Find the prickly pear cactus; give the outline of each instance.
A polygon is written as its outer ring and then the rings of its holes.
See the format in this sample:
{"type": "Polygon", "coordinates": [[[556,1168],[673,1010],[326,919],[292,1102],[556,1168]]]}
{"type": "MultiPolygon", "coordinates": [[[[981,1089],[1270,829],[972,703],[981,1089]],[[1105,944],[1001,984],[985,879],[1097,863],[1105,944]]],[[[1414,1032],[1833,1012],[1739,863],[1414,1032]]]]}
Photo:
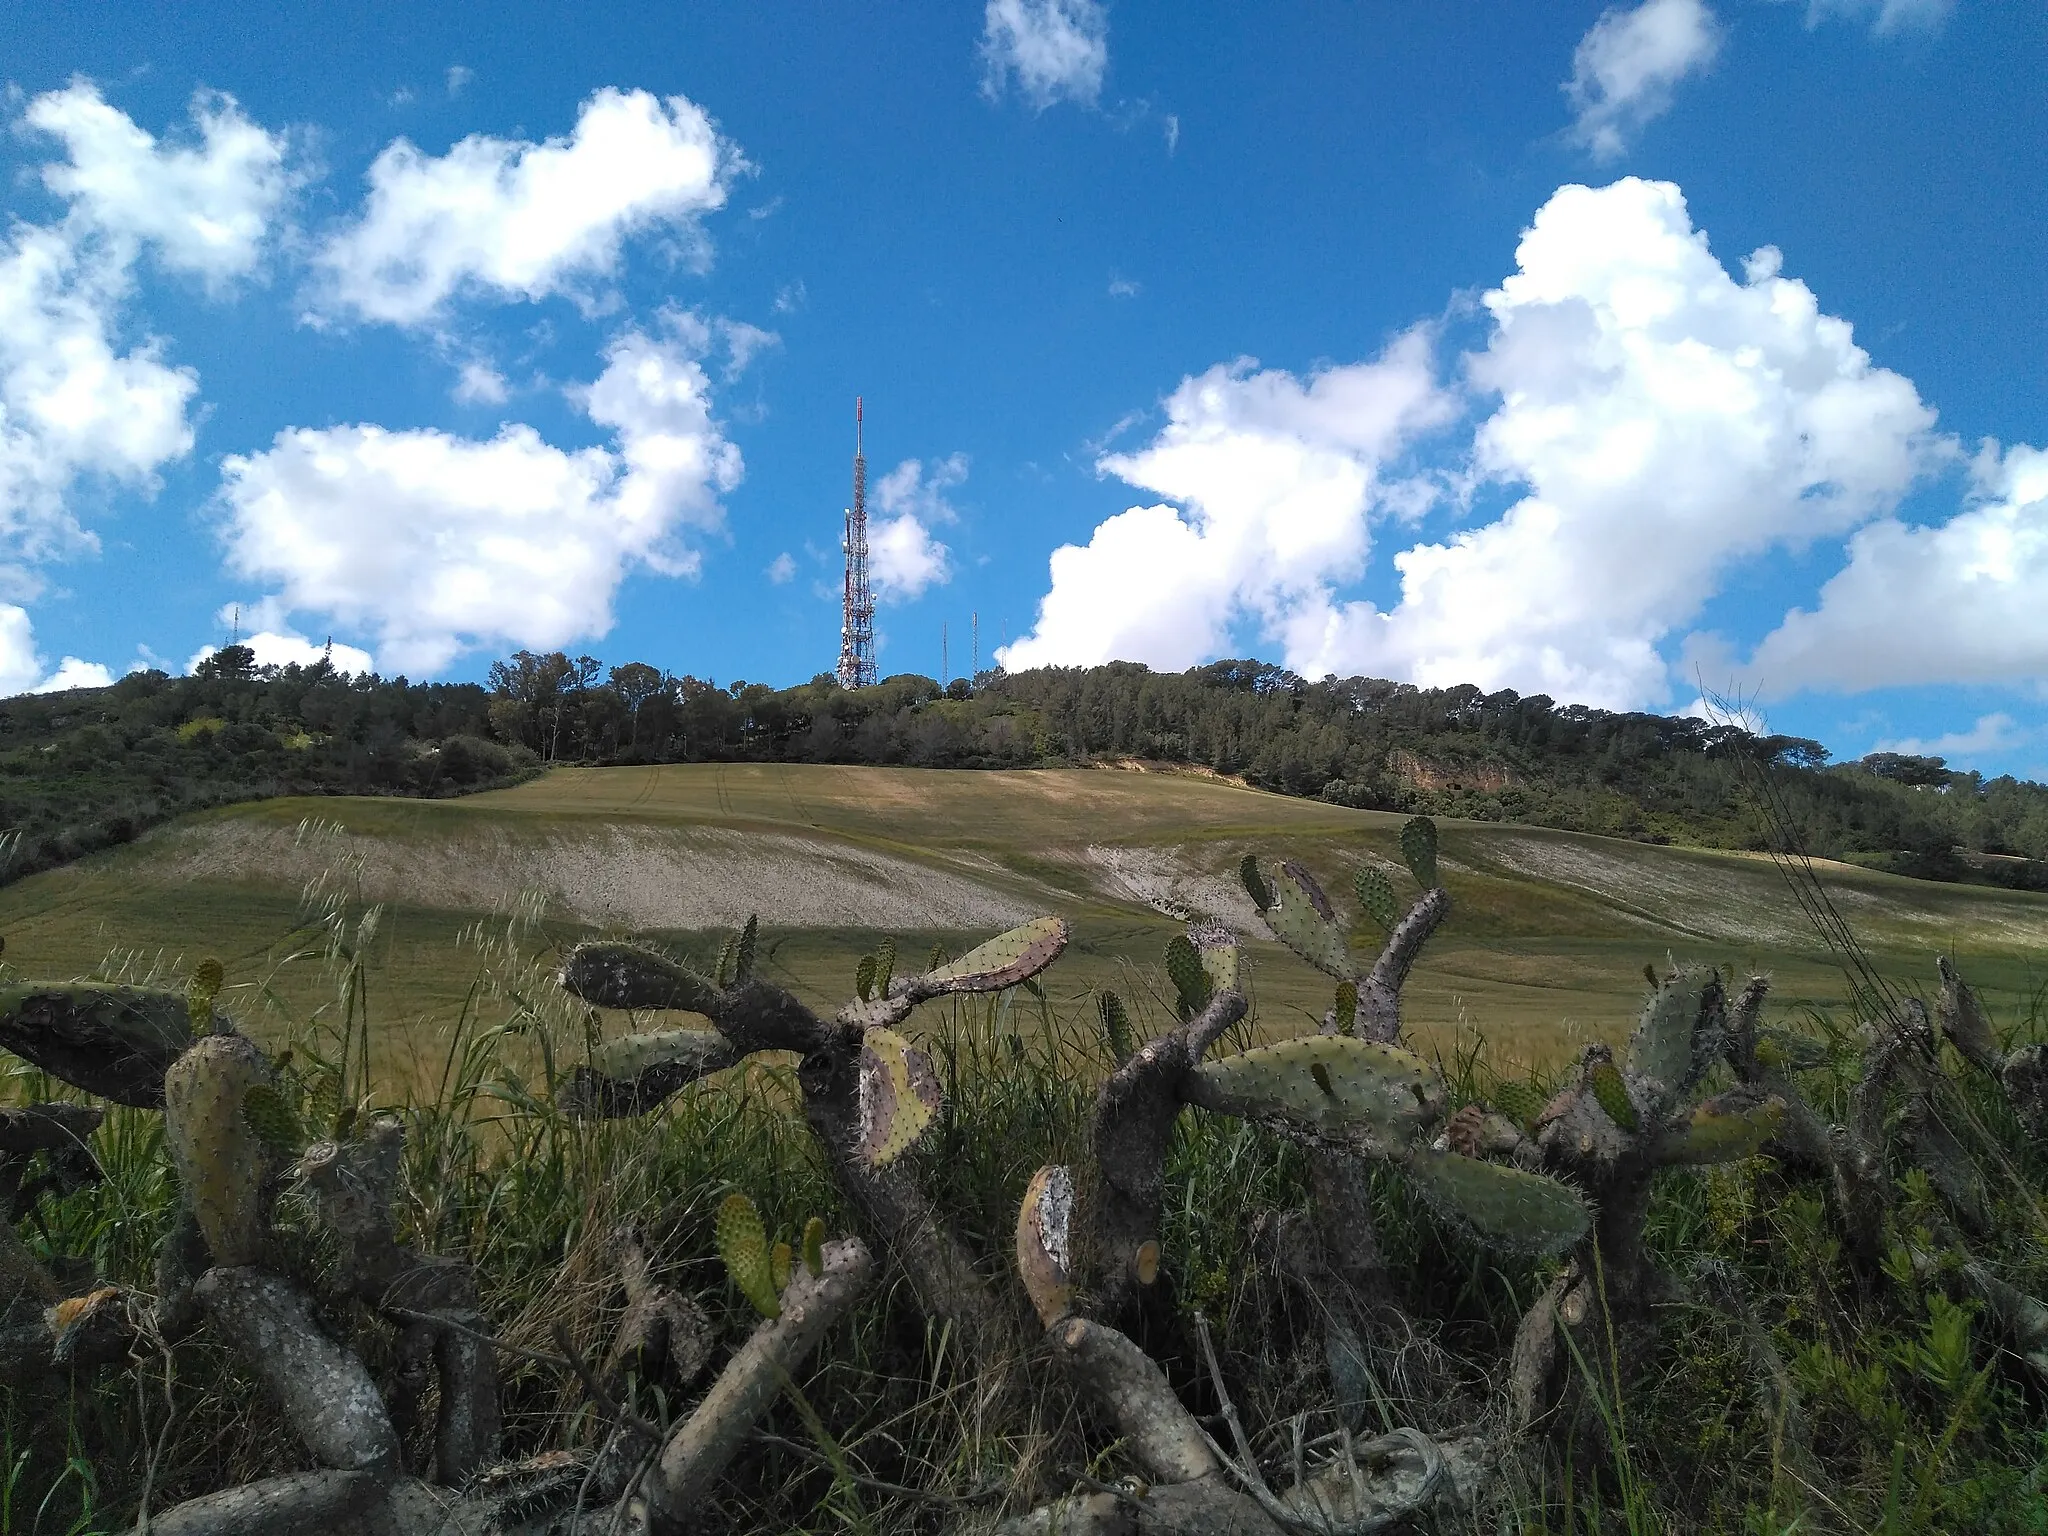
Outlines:
{"type": "Polygon", "coordinates": [[[1611,1121],[1624,1132],[1635,1133],[1640,1127],[1640,1121],[1623,1076],[1610,1060],[1594,1062],[1587,1074],[1587,1082],[1596,1100],[1611,1121]]]}
{"type": "Polygon", "coordinates": [[[737,941],[733,969],[733,982],[742,985],[752,979],[755,971],[758,941],[758,916],[750,914],[737,941]]]}
{"type": "Polygon", "coordinates": [[[1211,991],[1210,980],[1192,941],[1185,934],[1177,934],[1168,943],[1165,950],[1165,968],[1176,993],[1178,1010],[1183,1019],[1190,1018],[1207,1004],[1211,991]]]}
{"type": "Polygon", "coordinates": [[[917,985],[925,996],[996,991],[1016,985],[1043,970],[1063,951],[1070,934],[1064,919],[1044,916],[992,938],[955,961],[925,975],[917,985]]]}
{"type": "Polygon", "coordinates": [[[305,1149],[308,1138],[296,1110],[281,1091],[261,1082],[251,1085],[245,1093],[242,1106],[243,1117],[258,1137],[280,1163],[292,1161],[305,1149]]]}
{"type": "Polygon", "coordinates": [[[225,977],[223,962],[214,957],[206,957],[196,964],[189,979],[187,995],[188,1013],[194,1033],[211,1033],[215,1002],[224,985],[225,977]]]}
{"type": "Polygon", "coordinates": [[[898,1158],[923,1135],[936,1118],[943,1102],[940,1088],[927,1053],[891,1030],[871,1027],[863,1035],[858,1078],[860,1137],[856,1150],[871,1166],[884,1166],[898,1158]]]}
{"type": "Polygon", "coordinates": [[[1466,1228],[1488,1244],[1534,1254],[1560,1253],[1586,1232],[1591,1216],[1578,1192],[1558,1180],[1447,1151],[1418,1150],[1405,1166],[1408,1180],[1440,1216],[1466,1228]]]}
{"type": "Polygon", "coordinates": [[[1526,1134],[1533,1130],[1549,1099],[1529,1081],[1511,1080],[1498,1084],[1490,1096],[1490,1102],[1499,1113],[1519,1126],[1526,1134]]]}
{"type": "Polygon", "coordinates": [[[802,1254],[806,1269],[813,1278],[822,1277],[824,1271],[823,1248],[825,1225],[822,1218],[813,1215],[807,1222],[803,1233],[802,1254]]]}
{"type": "Polygon", "coordinates": [[[1331,1019],[1334,1033],[1342,1035],[1350,1033],[1356,1021],[1359,997],[1357,983],[1348,980],[1339,983],[1335,991],[1331,1019]]]}
{"type": "Polygon", "coordinates": [[[1313,966],[1340,980],[1356,980],[1356,974],[1344,933],[1338,927],[1327,899],[1308,871],[1291,861],[1283,864],[1272,886],[1273,903],[1265,909],[1263,916],[1276,937],[1313,966]]]}
{"type": "Polygon", "coordinates": [[[1398,921],[1399,911],[1392,885],[1384,871],[1376,865],[1365,865],[1354,875],[1354,891],[1362,911],[1385,933],[1391,933],[1398,921]]]}
{"type": "Polygon", "coordinates": [[[1431,1064],[1406,1050],[1339,1035],[1312,1035],[1253,1049],[1195,1067],[1187,1086],[1187,1099],[1205,1108],[1258,1121],[1294,1139],[1359,1148],[1387,1157],[1401,1152],[1444,1113],[1448,1094],[1431,1064]]]}
{"type": "Polygon", "coordinates": [[[1677,969],[1658,983],[1629,1042],[1626,1059],[1629,1070],[1636,1076],[1653,1080],[1668,1099],[1680,1098],[1689,1092],[1723,1048],[1722,995],[1719,979],[1712,968],[1694,966],[1677,969]]]}
{"type": "Polygon", "coordinates": [[[627,1035],[603,1043],[593,1049],[591,1063],[598,1072],[620,1081],[634,1081],[650,1070],[670,1066],[703,1069],[727,1062],[734,1054],[731,1045],[723,1036],[713,1031],[693,1030],[676,1030],[627,1035]]]}
{"type": "Polygon", "coordinates": [[[277,1082],[268,1061],[254,1044],[237,1033],[200,1037],[171,1065],[164,1077],[166,1140],[188,1204],[198,1222],[216,1265],[248,1265],[259,1258],[267,1228],[263,1186],[277,1159],[249,1117],[248,1102],[252,1089],[277,1095],[277,1082]]]}
{"type": "Polygon", "coordinates": [[[856,967],[855,988],[857,997],[864,1002],[873,999],[876,994],[876,979],[878,968],[876,956],[871,953],[862,956],[856,967]]]}
{"type": "Polygon", "coordinates": [[[887,996],[896,960],[896,942],[892,935],[884,939],[875,952],[874,993],[878,996],[887,996]]]}
{"type": "Polygon", "coordinates": [[[1097,1007],[1105,1039],[1114,1063],[1120,1067],[1131,1058],[1135,1049],[1127,1012],[1121,998],[1113,991],[1104,990],[1097,993],[1097,1007]]]}
{"type": "Polygon", "coordinates": [[[1403,826],[1400,839],[1403,859],[1419,884],[1425,891],[1436,888],[1438,839],[1435,823],[1429,817],[1414,817],[1403,826]]]}
{"type": "Polygon", "coordinates": [[[1765,1026],[1757,1029],[1754,1050],[1758,1063],[1779,1072],[1794,1072],[1814,1070],[1826,1064],[1829,1058],[1825,1044],[1815,1039],[1775,1027],[1765,1026]]]}
{"type": "Polygon", "coordinates": [[[1210,996],[1216,991],[1240,990],[1242,959],[1237,936],[1221,923],[1210,921],[1192,925],[1188,930],[1188,937],[1194,946],[1201,966],[1208,979],[1210,996]]]}
{"type": "Polygon", "coordinates": [[[780,1317],[779,1293],[773,1282],[771,1251],[759,1212],[747,1195],[734,1192],[722,1202],[715,1217],[715,1238],[717,1249],[734,1284],[764,1318],[773,1319],[780,1317]]]}
{"type": "Polygon", "coordinates": [[[1020,1206],[1015,1245],[1020,1275],[1037,1312],[1048,1328],[1068,1311],[1074,1295],[1072,1229],[1076,1194],[1069,1170],[1061,1165],[1039,1168],[1028,1185],[1020,1206]]]}
{"type": "Polygon", "coordinates": [[[1274,899],[1273,892],[1260,872],[1256,855],[1247,853],[1242,859],[1239,871],[1241,883],[1255,907],[1262,911],[1272,907],[1274,899]]]}
{"type": "Polygon", "coordinates": [[[791,1245],[785,1241],[777,1241],[770,1250],[770,1273],[771,1283],[778,1296],[788,1285],[791,1277],[794,1254],[791,1245]]]}

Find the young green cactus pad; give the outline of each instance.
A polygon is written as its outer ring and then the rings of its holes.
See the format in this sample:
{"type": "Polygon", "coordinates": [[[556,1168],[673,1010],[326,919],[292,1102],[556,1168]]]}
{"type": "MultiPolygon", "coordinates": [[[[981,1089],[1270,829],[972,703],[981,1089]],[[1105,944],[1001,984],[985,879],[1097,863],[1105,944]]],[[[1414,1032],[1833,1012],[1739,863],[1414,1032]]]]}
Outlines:
{"type": "Polygon", "coordinates": [[[1015,1245],[1020,1277],[1043,1323],[1049,1328],[1069,1311],[1073,1295],[1071,1232],[1075,1193],[1071,1175],[1064,1166],[1041,1167],[1030,1180],[1020,1206],[1015,1245]]]}
{"type": "Polygon", "coordinates": [[[218,958],[206,957],[197,963],[190,976],[187,993],[188,1013],[194,1032],[207,1032],[212,1024],[214,1003],[225,983],[224,966],[218,958]]]}
{"type": "Polygon", "coordinates": [[[770,1274],[771,1282],[778,1296],[788,1285],[791,1277],[794,1254],[791,1245],[785,1241],[777,1241],[770,1250],[770,1274]]]}
{"type": "Polygon", "coordinates": [[[753,1203],[745,1194],[734,1192],[723,1200],[715,1217],[715,1239],[718,1252],[734,1284],[763,1317],[771,1320],[780,1316],[780,1304],[771,1269],[771,1254],[761,1217],[753,1203]]]}
{"type": "Polygon", "coordinates": [[[1192,941],[1185,934],[1176,934],[1168,943],[1165,950],[1165,968],[1176,993],[1179,1012],[1183,1019],[1189,1018],[1206,1006],[1211,992],[1211,982],[1192,941]]]}
{"type": "Polygon", "coordinates": [[[1757,1062],[1780,1073],[1814,1070],[1826,1064],[1829,1058],[1826,1045],[1819,1040],[1779,1028],[1766,1026],[1757,1029],[1754,1049],[1757,1062]]]}
{"type": "Polygon", "coordinates": [[[1359,999],[1358,988],[1355,982],[1347,980],[1339,983],[1335,990],[1331,1021],[1337,1034],[1349,1034],[1355,1024],[1359,999]]]}
{"type": "Polygon", "coordinates": [[[737,940],[733,970],[734,980],[737,984],[744,984],[752,979],[755,968],[758,940],[758,916],[750,914],[737,940]]]}
{"type": "Polygon", "coordinates": [[[1255,907],[1263,911],[1273,904],[1273,894],[1260,872],[1256,855],[1247,853],[1242,859],[1239,872],[1242,885],[1255,907]]]}
{"type": "Polygon", "coordinates": [[[1343,932],[1337,927],[1326,898],[1306,870],[1291,861],[1283,865],[1272,892],[1275,901],[1262,913],[1273,934],[1310,964],[1340,980],[1356,980],[1356,973],[1343,932]]]}
{"type": "Polygon", "coordinates": [[[297,1113],[282,1093],[268,1084],[258,1082],[250,1085],[244,1095],[242,1106],[243,1118],[268,1150],[281,1162],[293,1161],[304,1149],[307,1138],[297,1113]]]}
{"type": "Polygon", "coordinates": [[[1627,1063],[1631,1072],[1656,1081],[1667,1094],[1682,1094],[1691,1087],[1703,1063],[1695,1046],[1695,1032],[1720,996],[1719,982],[1711,968],[1684,967],[1662,981],[1646,1005],[1628,1046],[1627,1063]]]}
{"type": "Polygon", "coordinates": [[[682,1010],[709,1015],[718,1005],[719,989],[709,977],[642,946],[605,941],[578,944],[566,955],[556,980],[570,994],[601,1008],[621,1010],[682,1010]]]}
{"type": "Polygon", "coordinates": [[[906,1151],[930,1127],[942,1105],[941,1091],[927,1053],[887,1028],[868,1028],[862,1039],[858,1083],[861,1134],[856,1150],[869,1165],[885,1166],[906,1151]]]}
{"type": "Polygon", "coordinates": [[[1489,1245],[1527,1253],[1547,1254],[1562,1251],[1586,1232],[1591,1215],[1577,1191],[1555,1179],[1445,1151],[1419,1150],[1405,1164],[1410,1183],[1443,1218],[1465,1227],[1489,1245]]]}
{"type": "Polygon", "coordinates": [[[1735,1162],[1753,1155],[1777,1131],[1787,1106],[1776,1095],[1759,1100],[1753,1090],[1737,1089],[1700,1104],[1681,1128],[1667,1136],[1659,1151],[1660,1162],[1701,1165],[1735,1162]]]}
{"type": "Polygon", "coordinates": [[[1445,1085],[1430,1064],[1406,1050],[1340,1035],[1311,1035],[1253,1049],[1196,1067],[1185,1086],[1189,1101],[1213,1111],[1257,1120],[1298,1139],[1357,1147],[1385,1156],[1397,1155],[1443,1114],[1446,1103],[1445,1085]]]}
{"type": "Polygon", "coordinates": [[[1211,991],[1240,990],[1242,955],[1237,935],[1222,923],[1212,920],[1191,924],[1186,934],[1194,946],[1202,967],[1207,976],[1211,991]]]}
{"type": "Polygon", "coordinates": [[[878,996],[887,996],[896,960],[896,942],[893,936],[885,937],[875,952],[874,993],[878,996]]]}
{"type": "Polygon", "coordinates": [[[1063,950],[1069,938],[1068,924],[1060,917],[1041,917],[992,938],[951,963],[927,974],[915,984],[922,996],[997,991],[1015,985],[1045,969],[1063,950]]]}
{"type": "Polygon", "coordinates": [[[856,967],[855,988],[857,998],[864,1002],[873,999],[876,994],[877,959],[873,952],[862,956],[856,967]]]}
{"type": "Polygon", "coordinates": [[[697,1075],[721,1069],[737,1060],[737,1053],[725,1037],[712,1030],[673,1030],[625,1035],[598,1045],[592,1052],[592,1066],[606,1076],[621,1081],[635,1081],[652,1070],[682,1066],[697,1075]]]}
{"type": "Polygon", "coordinates": [[[825,1225],[822,1218],[813,1215],[807,1222],[803,1232],[802,1253],[806,1270],[815,1278],[823,1276],[823,1248],[825,1225]]]}
{"type": "Polygon", "coordinates": [[[1426,816],[1417,816],[1404,824],[1401,834],[1401,848],[1404,861],[1417,881],[1425,891],[1435,888],[1438,882],[1437,860],[1438,840],[1435,822],[1426,816]]]}
{"type": "Polygon", "coordinates": [[[1360,868],[1354,876],[1354,891],[1362,911],[1384,932],[1390,934],[1398,922],[1399,912],[1393,888],[1384,871],[1376,865],[1369,864],[1360,868]]]}
{"type": "Polygon", "coordinates": [[[164,1077],[166,1141],[190,1207],[216,1264],[234,1266],[257,1262],[265,1235],[264,1182],[276,1161],[247,1115],[247,1099],[252,1088],[276,1093],[274,1074],[259,1049],[242,1035],[228,1034],[201,1037],[169,1067],[164,1077]]]}
{"type": "Polygon", "coordinates": [[[120,986],[74,985],[0,987],[0,1046],[66,1083],[101,1097],[138,1108],[162,1108],[164,1072],[194,1040],[186,997],[173,991],[120,986]]]}
{"type": "Polygon", "coordinates": [[[1104,990],[1097,993],[1097,1005],[1105,1039],[1115,1064],[1120,1067],[1130,1059],[1135,1049],[1126,1010],[1121,998],[1114,991],[1104,990]]]}
{"type": "Polygon", "coordinates": [[[1587,1071],[1587,1083],[1600,1107],[1617,1127],[1632,1134],[1639,1129],[1639,1118],[1621,1073],[1610,1060],[1598,1060],[1587,1071]]]}
{"type": "Polygon", "coordinates": [[[1519,1080],[1509,1080],[1498,1084],[1489,1096],[1492,1106],[1502,1115],[1519,1126],[1526,1134],[1533,1129],[1547,1102],[1546,1096],[1531,1083],[1519,1080]]]}

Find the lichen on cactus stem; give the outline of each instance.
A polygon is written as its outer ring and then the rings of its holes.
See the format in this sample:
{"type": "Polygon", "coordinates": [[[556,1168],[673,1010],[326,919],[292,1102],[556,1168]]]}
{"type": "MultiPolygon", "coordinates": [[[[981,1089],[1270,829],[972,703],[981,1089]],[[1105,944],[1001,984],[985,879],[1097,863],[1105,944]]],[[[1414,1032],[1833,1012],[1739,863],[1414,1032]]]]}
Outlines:
{"type": "Polygon", "coordinates": [[[763,1317],[771,1320],[780,1316],[779,1294],[773,1282],[771,1253],[759,1211],[745,1194],[736,1192],[725,1197],[715,1217],[715,1239],[718,1252],[734,1284],[763,1317]]]}
{"type": "Polygon", "coordinates": [[[1435,888],[1438,882],[1437,875],[1438,838],[1435,823],[1428,816],[1417,816],[1403,826],[1400,839],[1403,858],[1419,885],[1426,891],[1435,888]]]}
{"type": "Polygon", "coordinates": [[[258,1262],[265,1238],[264,1183],[276,1159],[247,1112],[251,1090],[277,1091],[274,1074],[259,1048],[239,1034],[208,1035],[194,1042],[164,1074],[166,1139],[185,1194],[216,1264],[231,1266],[258,1262]]]}

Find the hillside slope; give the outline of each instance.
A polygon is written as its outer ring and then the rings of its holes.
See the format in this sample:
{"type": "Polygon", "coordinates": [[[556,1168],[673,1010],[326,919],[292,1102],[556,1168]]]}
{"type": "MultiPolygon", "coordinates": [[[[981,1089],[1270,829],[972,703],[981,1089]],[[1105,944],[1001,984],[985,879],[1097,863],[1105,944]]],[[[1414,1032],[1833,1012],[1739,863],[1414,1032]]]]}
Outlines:
{"type": "MultiPolygon", "coordinates": [[[[771,974],[822,1002],[845,992],[856,956],[887,931],[912,955],[1048,910],[1074,920],[1077,943],[1050,980],[1060,993],[1109,984],[1137,997],[1179,917],[1210,914],[1250,932],[1263,1010],[1272,1026],[1292,1031],[1327,1005],[1326,983],[1265,938],[1234,876],[1244,852],[1301,859],[1339,894],[1363,860],[1398,869],[1398,816],[1284,797],[1193,775],[1071,770],[957,772],[791,765],[697,765],[623,769],[562,769],[532,783],[452,801],[277,799],[190,816],[124,847],[0,890],[7,962],[34,977],[90,972],[117,949],[138,969],[217,952],[245,988],[270,975],[310,881],[386,906],[370,968],[377,1016],[424,1047],[461,1003],[477,970],[476,928],[524,903],[546,914],[541,933],[558,941],[599,930],[656,933],[689,945],[761,913],[771,974]]],[[[1462,1023],[1514,1055],[1549,1056],[1578,1033],[1615,1034],[1634,1016],[1644,964],[1669,954],[1776,972],[1780,1004],[1840,996],[1843,984],[1774,866],[1757,856],[1672,849],[1533,828],[1445,821],[1442,864],[1457,907],[1409,988],[1411,1015],[1424,1037],[1446,1043],[1462,1023]]],[[[1912,881],[1842,865],[1823,870],[1835,900],[1884,970],[1921,983],[1938,948],[1962,954],[1995,1003],[2011,1009],[2034,990],[2038,957],[2048,956],[2048,896],[1912,881]]],[[[300,1012],[331,1001],[332,993],[304,964],[271,983],[300,1012]]]]}

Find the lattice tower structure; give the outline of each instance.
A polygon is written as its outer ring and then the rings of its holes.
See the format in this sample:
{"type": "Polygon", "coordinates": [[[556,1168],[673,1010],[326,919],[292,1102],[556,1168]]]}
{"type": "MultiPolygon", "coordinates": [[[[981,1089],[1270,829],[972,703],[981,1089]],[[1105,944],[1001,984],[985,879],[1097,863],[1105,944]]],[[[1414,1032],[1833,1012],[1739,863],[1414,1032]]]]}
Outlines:
{"type": "Polygon", "coordinates": [[[865,493],[866,473],[863,449],[863,408],[859,396],[856,402],[856,452],[854,457],[852,506],[846,510],[843,543],[845,566],[841,649],[836,674],[841,686],[848,689],[873,685],[877,680],[873,633],[873,605],[869,576],[865,493]]]}

